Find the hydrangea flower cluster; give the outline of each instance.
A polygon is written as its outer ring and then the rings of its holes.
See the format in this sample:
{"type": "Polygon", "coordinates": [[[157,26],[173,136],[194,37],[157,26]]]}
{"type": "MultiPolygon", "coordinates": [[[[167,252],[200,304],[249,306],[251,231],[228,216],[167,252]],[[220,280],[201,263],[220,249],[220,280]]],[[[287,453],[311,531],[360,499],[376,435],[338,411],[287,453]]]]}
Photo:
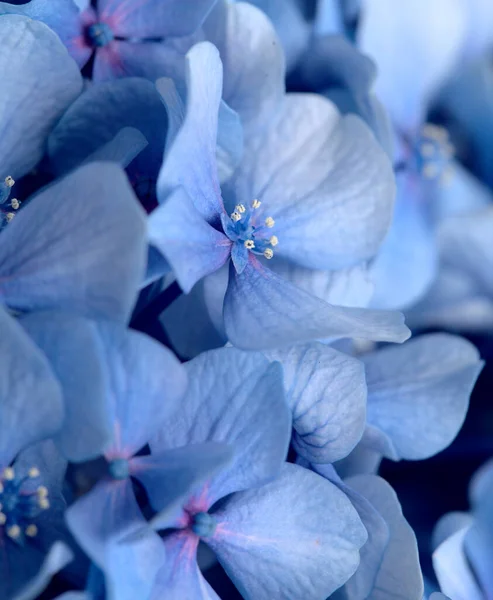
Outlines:
{"type": "MultiPolygon", "coordinates": [[[[466,417],[470,396],[484,363],[474,345],[457,330],[493,328],[493,196],[485,173],[492,146],[476,115],[493,115],[463,84],[479,85],[478,64],[492,74],[493,29],[482,25],[493,13],[489,1],[299,0],[30,0],[24,3],[0,2],[0,302],[0,600],[235,600],[423,600],[425,592],[416,536],[391,485],[378,473],[382,461],[418,461],[437,455],[454,441],[466,417]],[[455,145],[455,130],[466,131],[482,156],[473,173],[455,145]],[[479,103],[474,119],[463,106],[479,103]],[[457,127],[447,131],[445,113],[457,127]]],[[[472,486],[473,515],[453,515],[438,526],[435,568],[442,592],[457,600],[475,600],[492,595],[491,467],[486,467],[472,486]]]]}

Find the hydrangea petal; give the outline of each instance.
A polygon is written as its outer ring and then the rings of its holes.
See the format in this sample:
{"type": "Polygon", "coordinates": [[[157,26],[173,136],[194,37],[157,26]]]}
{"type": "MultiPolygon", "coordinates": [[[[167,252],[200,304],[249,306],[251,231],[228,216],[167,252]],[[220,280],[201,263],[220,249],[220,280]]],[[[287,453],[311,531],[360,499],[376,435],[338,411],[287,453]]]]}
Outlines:
{"type": "Polygon", "coordinates": [[[106,379],[101,354],[101,346],[96,323],[74,316],[45,311],[21,317],[20,323],[48,358],[61,385],[64,393],[65,418],[60,431],[55,438],[58,446],[66,458],[73,462],[88,460],[98,457],[112,438],[112,424],[108,418],[105,403],[106,379]]]}
{"type": "Polygon", "coordinates": [[[375,91],[389,111],[395,123],[405,130],[414,130],[425,117],[426,105],[450,72],[458,56],[465,33],[465,21],[460,0],[437,0],[431,4],[425,0],[418,0],[412,3],[397,3],[392,0],[365,0],[358,34],[359,47],[374,60],[379,68],[379,74],[376,84],[375,91]]]}
{"type": "Polygon", "coordinates": [[[87,45],[84,39],[80,21],[80,11],[76,1],[68,0],[51,0],[49,3],[44,0],[30,0],[24,4],[13,4],[5,2],[0,2],[0,15],[9,14],[19,14],[44,23],[52,30],[56,32],[71,55],[81,68],[87,62],[92,52],[92,48],[87,45]]]}
{"type": "Polygon", "coordinates": [[[227,445],[210,442],[204,444],[200,444],[166,450],[158,454],[132,458],[130,465],[130,473],[140,481],[145,487],[152,505],[156,511],[165,511],[164,515],[154,518],[152,522],[156,529],[166,527],[163,517],[172,510],[176,502],[184,498],[191,490],[196,488],[219,469],[225,466],[231,459],[233,455],[232,451],[227,445]]]}
{"type": "Polygon", "coordinates": [[[467,410],[471,391],[483,365],[476,348],[463,338],[442,333],[422,336],[401,347],[388,347],[361,358],[365,364],[368,388],[368,402],[367,413],[368,423],[378,429],[394,449],[395,454],[390,457],[383,446],[376,448],[390,458],[397,460],[401,458],[416,460],[427,458],[446,448],[456,436],[464,420],[467,410]]]}
{"type": "Polygon", "coordinates": [[[216,0],[140,0],[136,2],[123,2],[119,0],[98,0],[99,17],[111,26],[116,35],[121,37],[154,38],[177,37],[189,35],[195,32],[203,22],[212,8],[216,0]]]}
{"type": "Polygon", "coordinates": [[[434,569],[441,588],[443,592],[455,600],[484,600],[484,597],[477,584],[472,574],[463,548],[464,538],[469,529],[465,528],[457,532],[440,545],[435,551],[432,556],[434,569]]]}
{"type": "Polygon", "coordinates": [[[166,421],[166,425],[151,442],[151,450],[157,453],[169,448],[211,441],[226,443],[234,448],[234,458],[231,464],[213,479],[207,487],[207,495],[210,506],[216,500],[232,492],[260,485],[276,476],[287,454],[291,429],[290,411],[285,400],[282,382],[282,369],[278,363],[271,364],[259,353],[247,353],[231,348],[224,348],[203,353],[185,365],[189,380],[189,387],[180,411],[166,421]]]}
{"type": "Polygon", "coordinates": [[[366,424],[366,400],[367,394],[364,367],[361,362],[320,343],[313,343],[308,345],[301,345],[285,350],[275,350],[264,353],[271,360],[278,360],[283,366],[285,387],[288,401],[293,411],[293,420],[294,434],[292,442],[298,454],[311,462],[329,463],[347,456],[361,438],[366,424]]]}
{"type": "Polygon", "coordinates": [[[84,161],[84,163],[103,161],[114,162],[125,168],[148,146],[148,142],[140,131],[131,127],[125,127],[116,134],[114,138],[99,148],[84,161]]]}
{"type": "Polygon", "coordinates": [[[148,597],[152,588],[153,580],[165,559],[163,545],[158,535],[148,528],[135,499],[130,479],[118,481],[101,482],[69,508],[66,513],[66,521],[77,542],[104,573],[109,600],[129,600],[148,597]]]}
{"type": "Polygon", "coordinates": [[[231,241],[223,234],[215,229],[205,221],[195,208],[186,191],[179,187],[171,193],[166,202],[153,211],[149,220],[149,239],[152,244],[157,247],[169,262],[181,287],[185,293],[189,293],[195,284],[204,277],[218,270],[229,258],[231,251],[231,241]]]}
{"type": "Polygon", "coordinates": [[[409,332],[400,313],[333,306],[314,297],[279,277],[261,265],[259,261],[251,258],[249,263],[241,275],[237,275],[230,267],[230,283],[225,297],[224,316],[226,331],[229,339],[235,346],[245,349],[270,349],[318,339],[333,337],[356,337],[375,340],[401,342],[409,337],[409,332]]]}
{"type": "Polygon", "coordinates": [[[187,110],[183,124],[167,153],[158,180],[158,198],[164,202],[169,192],[181,185],[191,198],[196,208],[209,222],[218,220],[223,208],[216,161],[218,117],[222,91],[222,67],[218,51],[209,43],[204,42],[193,47],[187,55],[187,110]]]}
{"type": "Polygon", "coordinates": [[[308,24],[303,17],[300,8],[295,0],[250,0],[250,3],[261,9],[268,17],[274,25],[286,57],[286,66],[288,72],[295,67],[298,60],[309,40],[310,33],[310,29],[308,24]]]}
{"type": "MultiPolygon", "coordinates": [[[[52,577],[65,567],[73,558],[72,551],[64,544],[58,541],[50,549],[45,558],[37,575],[21,590],[17,592],[14,596],[9,596],[14,600],[35,600],[47,586],[52,577]]],[[[2,577],[2,586],[6,583],[2,577]]],[[[23,577],[25,582],[25,572],[23,577]]]]}
{"type": "Polygon", "coordinates": [[[17,15],[3,15],[0,21],[0,45],[2,49],[0,60],[0,69],[3,93],[0,108],[2,124],[0,131],[0,162],[2,170],[2,179],[9,175],[16,178],[27,173],[43,156],[48,135],[64,111],[82,90],[82,79],[76,64],[70,57],[55,33],[42,23],[17,15]]]}
{"type": "Polygon", "coordinates": [[[221,600],[204,578],[197,565],[196,556],[198,541],[197,537],[186,532],[172,534],[163,540],[166,551],[166,564],[158,573],[150,600],[161,600],[164,596],[168,600],[181,600],[188,598],[195,600],[221,600]]]}
{"type": "Polygon", "coordinates": [[[248,206],[256,198],[264,204],[266,213],[275,220],[275,233],[279,240],[275,253],[309,269],[337,269],[352,266],[374,255],[382,242],[391,221],[395,192],[394,177],[389,159],[365,124],[353,115],[342,117],[331,102],[320,96],[309,94],[289,94],[275,121],[267,131],[247,141],[244,159],[228,187],[234,190],[239,201],[248,206]]]}
{"type": "Polygon", "coordinates": [[[48,151],[51,163],[57,174],[62,174],[78,166],[114,138],[124,128],[131,127],[141,132],[149,144],[139,155],[133,163],[130,170],[131,177],[150,176],[156,178],[160,167],[166,139],[168,118],[160,96],[151,82],[136,78],[127,79],[101,83],[89,87],[67,110],[51,134],[48,145],[48,151]]]}
{"type": "Polygon", "coordinates": [[[111,324],[100,322],[97,327],[104,354],[105,370],[108,374],[106,394],[106,408],[114,433],[114,439],[105,452],[107,457],[130,457],[143,447],[168,419],[169,415],[175,411],[184,396],[187,385],[187,378],[185,370],[171,351],[146,335],[111,324]]]}
{"type": "Polygon", "coordinates": [[[0,329],[3,333],[0,337],[0,349],[2,374],[1,383],[0,422],[2,426],[2,434],[0,438],[0,467],[6,467],[21,449],[56,433],[62,424],[63,416],[63,404],[60,386],[54,376],[45,357],[34,344],[19,324],[0,306],[0,329]]]}
{"type": "Polygon", "coordinates": [[[346,581],[355,571],[359,562],[359,550],[366,540],[366,532],[356,512],[347,498],[336,486],[314,473],[296,465],[285,464],[280,477],[273,482],[256,490],[251,490],[233,495],[214,515],[218,523],[215,535],[206,541],[215,552],[226,571],[246,600],[265,600],[276,597],[292,600],[303,598],[326,598],[346,581]],[[328,510],[332,518],[326,518],[328,510]]]}
{"type": "MultiPolygon", "coordinates": [[[[284,77],[285,73],[285,61],[280,42],[272,24],[266,16],[252,4],[259,4],[254,2],[229,3],[219,0],[223,4],[220,22],[213,25],[206,23],[206,33],[209,39],[219,49],[224,71],[224,81],[223,98],[230,107],[240,115],[248,136],[250,131],[262,126],[275,115],[283,100],[285,89],[284,77]]],[[[285,4],[290,4],[290,0],[280,0],[285,4]]]]}
{"type": "MultiPolygon", "coordinates": [[[[389,529],[389,542],[383,555],[377,572],[370,575],[373,577],[371,593],[367,597],[373,600],[386,600],[390,598],[402,598],[402,600],[422,600],[424,589],[415,534],[403,515],[399,501],[394,491],[386,481],[379,477],[371,475],[362,475],[347,479],[345,483],[368,500],[375,509],[384,517],[389,529]]],[[[353,594],[349,592],[348,598],[356,598],[353,594]]]]}
{"type": "Polygon", "coordinates": [[[0,293],[5,303],[14,308],[25,311],[56,308],[66,309],[84,316],[125,321],[131,313],[145,268],[146,248],[144,216],[122,170],[113,163],[90,163],[38,193],[0,235],[0,293]]]}

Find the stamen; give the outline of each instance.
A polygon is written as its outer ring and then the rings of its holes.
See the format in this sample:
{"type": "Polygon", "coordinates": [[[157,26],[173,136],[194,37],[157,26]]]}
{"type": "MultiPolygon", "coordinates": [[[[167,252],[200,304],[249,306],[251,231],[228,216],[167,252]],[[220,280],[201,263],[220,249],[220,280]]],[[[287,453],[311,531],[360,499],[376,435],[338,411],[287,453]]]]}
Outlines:
{"type": "Polygon", "coordinates": [[[274,247],[278,245],[279,241],[277,237],[275,235],[271,237],[269,241],[272,246],[274,247]]]}
{"type": "Polygon", "coordinates": [[[251,240],[247,240],[244,242],[244,246],[249,250],[251,250],[255,248],[255,245],[253,241],[251,240]]]}
{"type": "Polygon", "coordinates": [[[40,475],[39,469],[36,467],[32,467],[28,472],[28,476],[33,479],[39,477],[40,475]]]}
{"type": "Polygon", "coordinates": [[[21,533],[21,528],[17,525],[13,525],[8,528],[6,532],[9,537],[13,539],[18,539],[21,533]]]}
{"type": "Polygon", "coordinates": [[[15,213],[11,212],[7,212],[9,213],[6,213],[6,218],[8,222],[11,222],[15,216],[15,213]]]}
{"type": "Polygon", "coordinates": [[[274,254],[273,250],[269,248],[267,248],[264,252],[263,254],[265,258],[270,260],[271,259],[273,258],[274,254]]]}
{"type": "Polygon", "coordinates": [[[423,176],[427,179],[434,179],[438,174],[439,173],[439,169],[437,165],[432,163],[428,163],[423,166],[422,172],[423,176]]]}
{"type": "Polygon", "coordinates": [[[11,201],[11,206],[14,210],[18,210],[20,206],[20,202],[17,198],[13,198],[11,201]]]}
{"type": "Polygon", "coordinates": [[[48,508],[49,510],[50,504],[49,500],[45,497],[39,497],[38,500],[38,506],[43,510],[47,510],[48,508]]]}
{"type": "Polygon", "coordinates": [[[25,530],[25,534],[29,537],[34,537],[37,535],[38,531],[38,529],[36,525],[34,524],[30,524],[25,530]]]}
{"type": "Polygon", "coordinates": [[[254,199],[252,203],[252,207],[253,209],[257,209],[261,206],[261,202],[257,199],[254,199]]]}
{"type": "Polygon", "coordinates": [[[240,213],[235,211],[235,212],[232,213],[231,216],[232,221],[237,222],[240,220],[241,220],[241,215],[240,213]]]}
{"type": "Polygon", "coordinates": [[[7,176],[5,179],[5,184],[10,188],[14,186],[15,182],[15,181],[11,176],[7,176]]]}
{"type": "Polygon", "coordinates": [[[45,499],[48,495],[48,489],[44,486],[39,486],[36,491],[37,495],[40,497],[45,497],[45,499]]]}
{"type": "Polygon", "coordinates": [[[265,225],[269,228],[270,228],[274,227],[275,223],[274,219],[271,217],[267,217],[265,221],[265,225]]]}
{"type": "Polygon", "coordinates": [[[5,525],[7,518],[5,514],[0,512],[0,525],[5,525]]]}
{"type": "Polygon", "coordinates": [[[3,478],[8,481],[10,481],[14,480],[15,476],[15,472],[13,468],[11,467],[6,467],[3,472],[3,478]]]}
{"type": "Polygon", "coordinates": [[[242,204],[240,204],[235,207],[235,212],[242,214],[246,212],[246,209],[244,205],[242,204]]]}

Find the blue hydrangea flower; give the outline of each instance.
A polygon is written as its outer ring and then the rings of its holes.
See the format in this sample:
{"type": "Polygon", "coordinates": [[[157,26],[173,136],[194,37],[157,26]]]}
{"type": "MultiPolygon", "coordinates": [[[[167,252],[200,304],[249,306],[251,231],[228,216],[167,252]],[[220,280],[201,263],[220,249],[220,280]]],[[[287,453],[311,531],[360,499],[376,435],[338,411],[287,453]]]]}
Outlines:
{"type": "Polygon", "coordinates": [[[184,121],[165,159],[158,181],[158,196],[163,205],[151,214],[149,239],[169,261],[183,290],[188,293],[199,280],[225,268],[230,259],[228,288],[216,286],[213,310],[220,310],[224,290],[224,329],[233,344],[246,349],[271,347],[331,336],[356,336],[402,341],[408,334],[399,314],[333,306],[295,286],[274,271],[284,262],[305,272],[306,286],[317,271],[350,268],[373,255],[385,233],[392,206],[393,181],[387,159],[363,124],[354,117],[341,118],[334,106],[322,97],[287,95],[281,113],[268,129],[247,141],[243,160],[232,179],[220,190],[214,153],[217,131],[217,116],[221,93],[221,64],[216,50],[207,43],[195,46],[188,55],[190,68],[205,76],[188,79],[195,84],[188,92],[191,99],[184,121]],[[264,264],[275,256],[272,270],[264,264]],[[297,159],[300,151],[304,153],[302,163],[297,159]]]}
{"type": "Polygon", "coordinates": [[[0,575],[2,582],[0,597],[5,600],[34,599],[48,583],[52,575],[65,566],[71,559],[71,553],[62,542],[56,542],[58,532],[53,526],[53,506],[60,492],[60,472],[52,456],[46,461],[37,442],[55,434],[61,425],[63,417],[63,407],[61,390],[44,356],[22,329],[4,310],[0,308],[0,320],[2,335],[0,341],[2,380],[0,397],[0,575]]]}
{"type": "Polygon", "coordinates": [[[477,205],[474,181],[454,159],[454,150],[446,129],[426,123],[427,111],[461,55],[465,33],[464,2],[435,2],[432,7],[423,1],[412,5],[368,0],[363,7],[357,38],[358,46],[378,64],[379,74],[375,84],[375,92],[389,112],[396,130],[396,143],[395,161],[397,172],[398,193],[393,224],[372,270],[376,285],[373,306],[385,308],[410,308],[427,292],[436,277],[438,261],[438,249],[435,241],[436,225],[449,210],[457,210],[457,205],[473,207],[477,205]]]}
{"type": "Polygon", "coordinates": [[[368,389],[367,426],[361,441],[351,455],[337,466],[340,472],[346,474],[373,471],[378,467],[382,456],[394,460],[420,460],[430,457],[446,448],[453,440],[462,426],[468,408],[470,395],[483,364],[476,348],[462,337],[445,334],[431,334],[418,337],[401,346],[390,346],[360,357],[364,364],[368,389]]]}
{"type": "Polygon", "coordinates": [[[455,512],[445,515],[438,524],[434,533],[434,543],[436,549],[433,555],[433,564],[441,590],[455,600],[485,600],[490,597],[493,591],[493,577],[491,569],[493,550],[492,504],[491,499],[493,488],[493,465],[490,460],[478,470],[471,481],[469,496],[472,509],[470,513],[455,512]]]}
{"type": "Polygon", "coordinates": [[[108,322],[93,322],[65,315],[37,313],[22,319],[22,324],[51,361],[64,390],[66,415],[55,441],[68,459],[80,461],[103,454],[108,464],[108,476],[67,510],[66,519],[70,529],[79,544],[92,560],[104,572],[109,598],[146,597],[153,582],[155,573],[164,560],[162,544],[155,534],[141,536],[126,543],[122,540],[134,532],[142,530],[146,523],[134,494],[131,477],[141,481],[155,510],[171,510],[174,504],[231,457],[228,449],[218,444],[203,444],[187,448],[178,448],[145,456],[135,456],[164,425],[171,414],[179,408],[186,388],[187,378],[183,368],[171,352],[147,336],[108,322]],[[141,570],[134,568],[135,562],[142,560],[141,570]],[[66,335],[67,329],[72,332],[69,340],[66,335]]]}
{"type": "Polygon", "coordinates": [[[184,55],[193,43],[193,34],[198,30],[214,5],[215,0],[169,0],[165,2],[158,0],[133,0],[127,3],[116,0],[98,0],[93,7],[90,0],[80,0],[76,3],[72,0],[32,0],[24,5],[14,5],[4,2],[0,3],[0,14],[18,13],[44,22],[58,34],[75,60],[82,66],[95,54],[93,78],[99,81],[117,77],[142,76],[154,79],[160,76],[180,75],[184,55]]]}
{"type": "Polygon", "coordinates": [[[358,565],[358,550],[366,536],[357,515],[344,495],[322,478],[297,465],[283,464],[290,437],[290,415],[284,397],[280,364],[270,363],[259,354],[227,348],[206,353],[186,364],[190,385],[181,410],[173,416],[151,444],[152,452],[208,441],[225,442],[234,448],[234,461],[193,493],[183,504],[180,512],[159,514],[151,522],[154,528],[162,533],[167,559],[158,573],[152,598],[159,598],[166,594],[171,598],[219,598],[202,577],[196,563],[196,552],[200,540],[210,546],[232,580],[245,598],[263,599],[279,596],[287,598],[325,597],[346,581],[358,565]],[[332,519],[323,519],[329,509],[332,519]]]}

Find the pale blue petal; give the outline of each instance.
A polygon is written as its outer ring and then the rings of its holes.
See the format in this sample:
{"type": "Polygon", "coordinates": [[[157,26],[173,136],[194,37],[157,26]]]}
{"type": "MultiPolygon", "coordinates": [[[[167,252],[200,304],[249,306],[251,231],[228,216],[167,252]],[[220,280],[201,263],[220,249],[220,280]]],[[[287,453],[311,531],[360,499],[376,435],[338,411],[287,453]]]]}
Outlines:
{"type": "Polygon", "coordinates": [[[459,55],[465,31],[465,22],[461,0],[435,0],[432,4],[426,0],[416,0],[410,3],[387,0],[369,0],[365,2],[358,31],[358,42],[360,49],[375,61],[379,70],[375,91],[390,113],[395,123],[403,130],[415,130],[424,118],[428,102],[449,74],[459,55]]]}
{"type": "Polygon", "coordinates": [[[0,379],[0,421],[2,428],[0,439],[0,467],[7,467],[18,452],[27,446],[55,434],[63,423],[63,405],[61,389],[51,370],[46,358],[18,323],[0,306],[0,348],[2,375],[0,379]]]}
{"type": "Polygon", "coordinates": [[[164,547],[158,535],[148,528],[135,499],[130,479],[117,481],[101,482],[88,493],[74,503],[66,512],[66,521],[76,540],[88,555],[105,574],[106,587],[109,600],[131,600],[148,597],[152,588],[153,580],[165,559],[164,547]]]}
{"type": "Polygon", "coordinates": [[[260,353],[247,353],[231,348],[208,351],[186,364],[189,381],[188,391],[183,400],[181,410],[168,419],[150,445],[153,452],[160,452],[166,449],[211,441],[226,443],[234,448],[234,458],[231,464],[215,477],[207,487],[208,505],[232,492],[242,490],[265,483],[277,475],[286,456],[291,432],[291,418],[282,383],[282,369],[278,363],[270,364],[260,353]]]}
{"type": "Polygon", "coordinates": [[[233,495],[227,503],[214,514],[218,524],[215,535],[206,541],[215,552],[224,568],[246,600],[266,600],[279,597],[289,600],[304,598],[326,598],[346,581],[355,571],[359,562],[359,550],[366,541],[366,532],[355,510],[348,499],[335,485],[312,472],[296,465],[285,464],[280,477],[266,486],[233,495]]]}
{"type": "Polygon", "coordinates": [[[184,368],[171,351],[146,335],[111,324],[100,322],[98,326],[98,332],[104,358],[105,370],[108,376],[106,383],[106,408],[114,433],[112,443],[104,450],[107,457],[129,458],[144,446],[167,423],[182,401],[187,387],[187,375],[184,368]]]}
{"type": "Polygon", "coordinates": [[[105,403],[105,382],[106,378],[101,353],[101,344],[96,323],[74,316],[44,311],[26,316],[20,319],[21,324],[48,358],[63,389],[65,416],[60,432],[55,437],[57,445],[66,458],[73,462],[88,460],[98,457],[112,438],[112,424],[108,418],[105,403]]]}
{"type": "Polygon", "coordinates": [[[135,197],[121,168],[111,163],[91,163],[39,192],[0,235],[0,295],[9,306],[24,311],[59,308],[90,317],[124,321],[129,317],[144,275],[147,249],[146,243],[144,214],[135,197]]]}
{"type": "Polygon", "coordinates": [[[434,570],[442,591],[455,600],[484,600],[484,596],[477,584],[472,573],[464,551],[463,545],[465,535],[469,529],[465,528],[460,530],[450,537],[435,550],[432,557],[434,570]]]}
{"type": "Polygon", "coordinates": [[[116,134],[114,138],[102,146],[84,160],[83,164],[91,162],[104,161],[114,162],[125,168],[148,146],[148,142],[140,131],[131,127],[125,127],[116,134]]]}
{"type": "Polygon", "coordinates": [[[218,51],[210,43],[200,43],[193,47],[187,55],[187,112],[182,126],[167,152],[158,180],[158,198],[163,203],[171,191],[181,185],[188,194],[199,212],[209,221],[217,221],[223,209],[216,159],[218,117],[222,91],[222,67],[218,51]]]}
{"type": "Polygon", "coordinates": [[[271,349],[303,342],[332,337],[356,337],[375,340],[401,342],[409,337],[409,332],[400,313],[333,306],[299,289],[262,266],[258,260],[252,259],[240,276],[230,268],[230,283],[225,297],[224,316],[226,332],[230,340],[235,346],[246,349],[271,349]]]}
{"type": "MultiPolygon", "coordinates": [[[[218,7],[213,14],[214,18],[213,22],[206,22],[206,37],[219,49],[224,71],[224,82],[223,97],[226,102],[241,118],[248,137],[257,128],[265,125],[270,118],[274,117],[284,98],[285,86],[284,80],[285,72],[285,60],[280,42],[272,24],[261,11],[252,5],[260,2],[240,3],[229,3],[220,0],[218,7]]],[[[289,13],[291,6],[291,0],[281,0],[279,10],[289,13]]]]}
{"type": "Polygon", "coordinates": [[[80,165],[106,144],[112,141],[123,128],[130,127],[139,130],[148,142],[147,146],[132,163],[130,173],[134,180],[143,176],[157,178],[161,163],[166,140],[168,120],[165,107],[160,96],[151,82],[136,78],[101,83],[88,87],[84,92],[70,107],[63,116],[50,136],[48,147],[48,152],[51,163],[57,174],[65,173],[80,165]]]}
{"type": "Polygon", "coordinates": [[[70,57],[56,34],[42,23],[17,15],[4,15],[0,20],[0,46],[2,50],[0,61],[0,77],[2,81],[2,90],[0,140],[0,162],[2,171],[1,180],[10,175],[16,178],[25,174],[34,167],[43,156],[48,135],[66,109],[82,91],[82,79],[77,66],[70,57]]]}
{"type": "Polygon", "coordinates": [[[68,547],[61,542],[57,542],[50,549],[35,578],[28,583],[23,589],[15,594],[12,600],[35,600],[46,587],[54,575],[64,568],[73,558],[72,553],[68,547]]]}
{"type": "Polygon", "coordinates": [[[438,333],[419,337],[400,347],[388,347],[361,358],[365,364],[368,387],[368,423],[378,430],[386,441],[381,445],[377,443],[376,449],[395,461],[401,458],[416,460],[430,457],[447,447],[455,437],[462,425],[468,408],[471,391],[483,365],[476,348],[466,340],[461,337],[438,333]],[[394,455],[388,452],[388,443],[394,450],[394,455]]]}
{"type": "Polygon", "coordinates": [[[133,458],[130,462],[130,474],[138,479],[145,487],[154,510],[165,512],[152,520],[153,527],[157,530],[166,528],[164,519],[167,513],[172,512],[179,502],[196,489],[202,483],[230,462],[233,456],[232,448],[224,444],[209,442],[209,443],[193,445],[163,451],[157,454],[133,458]]]}
{"type": "Polygon", "coordinates": [[[231,241],[222,233],[213,228],[200,214],[195,208],[193,203],[185,189],[179,188],[171,193],[164,203],[154,210],[149,219],[149,239],[152,244],[157,247],[170,264],[180,286],[185,293],[189,293],[195,284],[204,277],[218,270],[229,258],[231,251],[231,241]]]}
{"type": "Polygon", "coordinates": [[[141,0],[137,2],[127,3],[120,0],[98,0],[98,9],[100,20],[111,23],[114,33],[120,37],[155,38],[178,37],[189,35],[195,32],[203,22],[214,5],[215,0],[141,0]]]}
{"type": "Polygon", "coordinates": [[[433,530],[431,547],[434,551],[437,548],[450,537],[462,529],[470,527],[473,522],[473,517],[470,513],[460,512],[451,512],[444,515],[438,522],[433,530]]]}
{"type": "Polygon", "coordinates": [[[284,382],[288,401],[293,411],[293,420],[294,434],[292,442],[298,454],[311,462],[329,463],[347,456],[355,446],[363,434],[366,422],[366,403],[367,391],[363,363],[320,343],[296,346],[285,351],[275,350],[265,353],[268,359],[282,362],[284,373],[284,382]]]}
{"type": "MultiPolygon", "coordinates": [[[[360,585],[365,583],[364,578],[369,575],[373,578],[371,592],[366,598],[373,600],[387,600],[391,598],[398,598],[402,600],[421,600],[424,590],[424,585],[420,567],[416,536],[403,515],[400,503],[394,491],[388,483],[380,477],[369,475],[363,475],[347,479],[345,483],[368,500],[371,504],[382,516],[387,524],[389,532],[389,540],[376,573],[359,573],[362,578],[358,583],[358,571],[351,582],[360,585]]],[[[356,600],[355,593],[351,590],[347,597],[356,600]]],[[[364,596],[358,596],[363,600],[364,596]]]]}

